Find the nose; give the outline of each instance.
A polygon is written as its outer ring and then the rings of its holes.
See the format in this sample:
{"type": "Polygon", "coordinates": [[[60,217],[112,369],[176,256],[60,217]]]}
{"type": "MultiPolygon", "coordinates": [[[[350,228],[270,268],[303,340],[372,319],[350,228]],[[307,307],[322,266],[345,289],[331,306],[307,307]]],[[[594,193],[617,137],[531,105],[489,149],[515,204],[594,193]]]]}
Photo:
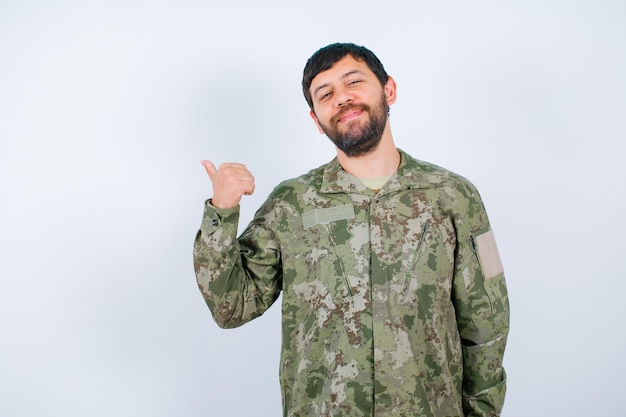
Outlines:
{"type": "Polygon", "coordinates": [[[353,100],[350,98],[345,98],[347,99],[343,100],[337,102],[337,106],[341,108],[342,107],[350,103],[353,100]]]}
{"type": "Polygon", "coordinates": [[[341,89],[336,92],[336,106],[340,108],[352,102],[353,98],[352,94],[346,89],[344,88],[345,89],[341,89]]]}

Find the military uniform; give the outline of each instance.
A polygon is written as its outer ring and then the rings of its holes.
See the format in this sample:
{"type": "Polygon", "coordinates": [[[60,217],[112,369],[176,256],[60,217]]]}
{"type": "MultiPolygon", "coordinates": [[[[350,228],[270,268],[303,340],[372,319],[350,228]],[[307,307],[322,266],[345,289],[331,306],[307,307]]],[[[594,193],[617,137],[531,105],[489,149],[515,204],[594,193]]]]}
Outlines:
{"type": "Polygon", "coordinates": [[[439,167],[416,160],[402,151],[399,169],[376,194],[341,168],[337,159],[298,178],[286,181],[276,187],[237,240],[238,208],[218,209],[207,203],[193,251],[197,282],[217,324],[225,328],[237,327],[263,314],[282,293],[282,347],[280,370],[284,416],[434,416],[438,417],[499,416],[504,401],[506,378],[501,364],[508,332],[509,309],[503,270],[484,207],[474,186],[465,179],[439,167]]]}

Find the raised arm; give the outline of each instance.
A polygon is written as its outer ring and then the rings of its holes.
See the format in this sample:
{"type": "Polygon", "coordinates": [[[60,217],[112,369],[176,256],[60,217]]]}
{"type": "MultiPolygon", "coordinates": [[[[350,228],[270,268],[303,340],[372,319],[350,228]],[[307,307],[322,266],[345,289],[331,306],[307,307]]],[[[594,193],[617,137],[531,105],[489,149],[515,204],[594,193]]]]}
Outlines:
{"type": "Polygon", "coordinates": [[[218,170],[211,161],[202,161],[213,185],[213,197],[206,202],[201,225],[194,242],[194,267],[199,288],[217,324],[221,327],[228,328],[237,327],[263,314],[277,298],[281,289],[281,263],[279,246],[274,236],[272,221],[271,203],[266,202],[242,236],[238,240],[239,203],[243,195],[251,194],[254,190],[254,178],[243,164],[235,163],[221,164],[218,170]]]}

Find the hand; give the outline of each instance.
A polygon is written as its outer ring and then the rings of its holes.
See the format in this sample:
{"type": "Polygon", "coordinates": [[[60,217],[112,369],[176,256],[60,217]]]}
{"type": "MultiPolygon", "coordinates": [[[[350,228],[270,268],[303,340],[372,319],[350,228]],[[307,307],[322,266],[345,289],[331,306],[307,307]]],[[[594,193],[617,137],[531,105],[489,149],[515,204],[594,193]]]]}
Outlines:
{"type": "Polygon", "coordinates": [[[215,207],[220,208],[231,208],[238,205],[243,195],[251,195],[254,191],[255,187],[253,175],[249,172],[245,165],[237,163],[225,163],[220,165],[218,170],[211,161],[203,160],[201,162],[209,176],[213,187],[213,196],[210,203],[215,207]]]}

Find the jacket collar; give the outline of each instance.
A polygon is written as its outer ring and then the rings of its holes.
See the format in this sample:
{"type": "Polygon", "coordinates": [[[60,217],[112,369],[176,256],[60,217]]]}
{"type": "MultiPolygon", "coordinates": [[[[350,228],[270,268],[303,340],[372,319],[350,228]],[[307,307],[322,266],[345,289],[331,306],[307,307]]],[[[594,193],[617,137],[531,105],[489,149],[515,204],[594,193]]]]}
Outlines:
{"type": "MultiPolygon", "coordinates": [[[[401,161],[397,171],[391,176],[389,180],[382,188],[377,195],[381,195],[393,192],[410,189],[431,188],[435,179],[428,173],[432,170],[433,166],[422,162],[415,159],[399,148],[401,161]]],[[[325,193],[340,193],[375,194],[356,178],[344,170],[336,157],[324,167],[320,192],[325,193]]]]}

